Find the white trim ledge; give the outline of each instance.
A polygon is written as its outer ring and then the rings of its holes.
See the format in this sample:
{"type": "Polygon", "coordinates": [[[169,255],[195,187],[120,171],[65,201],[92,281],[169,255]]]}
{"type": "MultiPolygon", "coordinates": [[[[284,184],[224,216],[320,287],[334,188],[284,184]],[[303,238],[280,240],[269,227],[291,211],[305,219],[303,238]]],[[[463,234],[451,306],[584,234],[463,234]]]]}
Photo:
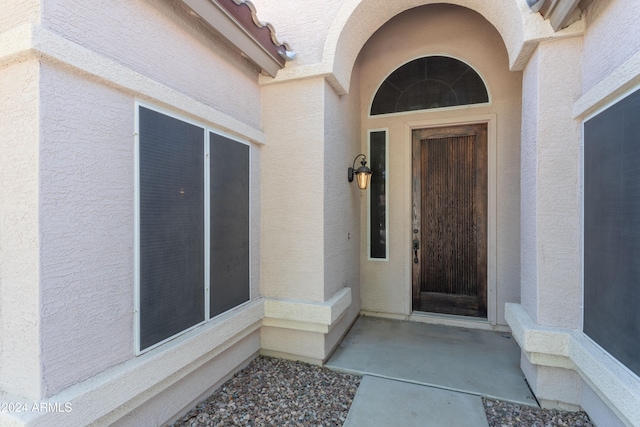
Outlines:
{"type": "Polygon", "coordinates": [[[585,93],[573,104],[573,119],[584,119],[591,114],[604,107],[625,93],[633,89],[635,86],[640,85],[640,53],[639,51],[596,85],[585,93]]]}
{"type": "Polygon", "coordinates": [[[527,358],[532,364],[544,366],[565,368],[575,370],[604,403],[628,426],[640,426],[640,379],[594,342],[581,331],[544,326],[536,324],[520,304],[506,303],[505,318],[511,329],[513,335],[527,358]]]}
{"type": "MultiPolygon", "coordinates": [[[[135,409],[194,372],[246,337],[260,329],[264,311],[264,301],[259,299],[231,311],[149,352],[108,369],[81,383],[74,385],[51,397],[35,402],[6,395],[0,396],[0,400],[7,402],[24,403],[29,409],[35,403],[58,409],[40,412],[0,412],[0,426],[57,426],[103,424],[111,416],[124,415],[135,409]],[[72,410],[64,411],[66,402],[72,410]]],[[[259,348],[252,350],[257,353],[259,348]]],[[[109,424],[117,419],[110,420],[109,424]]]]}
{"type": "Polygon", "coordinates": [[[337,292],[328,300],[324,302],[315,302],[270,298],[265,299],[264,303],[265,317],[263,321],[264,326],[298,330],[310,332],[328,333],[332,328],[342,317],[346,312],[352,302],[351,288],[343,288],[337,292]]]}

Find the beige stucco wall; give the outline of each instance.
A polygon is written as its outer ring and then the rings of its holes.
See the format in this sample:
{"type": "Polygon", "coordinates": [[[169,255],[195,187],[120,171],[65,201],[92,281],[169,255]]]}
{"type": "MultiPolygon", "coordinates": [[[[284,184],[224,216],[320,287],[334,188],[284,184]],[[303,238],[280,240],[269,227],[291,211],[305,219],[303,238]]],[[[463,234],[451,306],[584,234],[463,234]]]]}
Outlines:
{"type": "Polygon", "coordinates": [[[360,234],[362,230],[359,221],[361,207],[366,205],[365,193],[357,188],[354,182],[349,183],[346,177],[347,168],[351,166],[353,159],[359,152],[358,148],[360,140],[360,101],[359,70],[355,68],[351,80],[351,87],[348,94],[339,96],[329,84],[325,82],[325,207],[325,274],[325,299],[345,288],[351,289],[351,304],[341,318],[324,338],[325,354],[330,354],[351,326],[361,309],[360,234]]]}
{"type": "Polygon", "coordinates": [[[120,418],[115,414],[109,414],[98,421],[99,424],[118,427],[162,426],[177,419],[178,415],[190,410],[196,405],[210,396],[216,389],[233,376],[238,369],[247,365],[256,355],[256,350],[260,345],[260,331],[256,330],[242,339],[237,345],[225,350],[214,359],[210,360],[201,367],[160,392],[152,399],[145,402],[142,406],[120,418]],[[185,396],[191,399],[190,401],[175,396],[185,396]],[[194,390],[198,390],[201,394],[194,394],[194,390]]]}
{"type": "Polygon", "coordinates": [[[325,132],[324,157],[325,161],[324,188],[325,197],[324,202],[324,257],[326,267],[324,273],[324,286],[325,298],[328,298],[344,287],[353,287],[358,296],[357,288],[359,284],[359,248],[360,236],[359,217],[360,207],[366,203],[363,192],[346,179],[346,171],[357,152],[357,147],[360,140],[359,92],[356,79],[354,83],[355,88],[348,95],[340,96],[325,82],[325,132]]]}
{"type": "Polygon", "coordinates": [[[40,312],[39,269],[38,197],[39,175],[38,167],[39,115],[39,83],[40,67],[37,61],[33,60],[0,68],[0,153],[0,274],[0,389],[31,397],[39,397],[41,389],[40,312]]]}
{"type": "Polygon", "coordinates": [[[2,8],[15,6],[20,13],[0,17],[1,162],[0,222],[0,387],[3,402],[70,402],[75,410],[69,414],[1,413],[0,424],[86,425],[100,418],[110,423],[135,410],[135,420],[168,417],[190,404],[214,384],[200,380],[214,371],[214,383],[259,353],[264,304],[260,299],[260,199],[261,147],[265,140],[261,128],[261,108],[257,69],[173,2],[119,1],[90,6],[75,1],[45,1],[36,3],[2,2],[2,8]],[[251,143],[251,288],[253,301],[140,356],[134,356],[134,118],[137,99],[251,143]]]}
{"type": "Polygon", "coordinates": [[[496,175],[497,183],[496,191],[497,211],[489,213],[497,224],[495,253],[492,257],[496,265],[494,273],[496,286],[488,296],[494,299],[492,316],[493,322],[504,325],[504,302],[519,300],[519,232],[520,95],[521,73],[509,71],[508,57],[500,35],[492,25],[477,13],[462,7],[442,5],[431,5],[411,10],[395,17],[374,34],[362,50],[358,60],[361,82],[362,150],[366,150],[367,130],[389,128],[389,261],[369,261],[367,251],[366,212],[362,213],[361,266],[363,310],[404,315],[410,315],[411,269],[411,142],[407,127],[424,123],[424,127],[445,123],[484,120],[472,117],[495,116],[496,175]],[[486,82],[491,100],[490,105],[455,108],[369,117],[368,113],[374,95],[382,81],[399,66],[411,60],[428,55],[447,55],[463,60],[476,69],[486,82]]]}
{"type": "Polygon", "coordinates": [[[41,345],[43,361],[43,395],[48,396],[133,356],[133,254],[132,241],[134,217],[132,207],[134,198],[133,149],[130,133],[134,126],[132,96],[45,63],[41,67],[40,85],[41,111],[39,154],[40,181],[39,192],[41,335],[41,345]]]}
{"type": "MultiPolygon", "coordinates": [[[[135,92],[112,87],[112,83],[88,79],[72,68],[43,65],[41,80],[40,183],[41,282],[43,379],[45,396],[53,394],[68,386],[133,357],[133,250],[134,160],[133,141],[135,92]]],[[[44,2],[44,21],[49,29],[152,80],[174,88],[182,94],[215,109],[219,109],[249,125],[260,124],[257,77],[253,68],[208,32],[198,37],[193,36],[192,22],[182,10],[153,5],[147,2],[102,4],[105,9],[84,7],[84,2],[44,2]]],[[[257,188],[252,191],[254,197],[260,196],[257,188]]],[[[259,258],[259,251],[254,251],[253,258],[259,258]]],[[[259,158],[255,145],[253,156],[259,158]]]]}
{"type": "MultiPolygon", "coordinates": [[[[580,331],[580,122],[591,112],[640,82],[639,3],[633,0],[594,1],[586,18],[557,34],[521,0],[506,3],[481,0],[452,0],[447,3],[470,7],[484,16],[432,0],[335,0],[302,8],[296,0],[257,1],[261,19],[275,23],[279,39],[288,41],[299,56],[274,78],[258,77],[254,68],[173,1],[134,0],[90,4],[77,0],[0,0],[0,53],[1,133],[0,196],[0,384],[4,398],[73,402],[74,414],[30,414],[44,425],[84,425],[97,420],[132,425],[156,423],[194,402],[208,387],[203,374],[216,383],[262,349],[319,363],[326,357],[360,310],[360,294],[366,310],[403,315],[410,313],[410,127],[489,119],[495,144],[495,269],[494,321],[504,325],[504,302],[523,300],[509,322],[524,351],[522,367],[543,400],[583,406],[601,426],[622,420],[628,425],[639,424],[640,381],[586,339],[580,331]],[[252,142],[252,294],[255,301],[137,358],[132,345],[133,112],[135,99],[142,100],[252,142]],[[486,80],[492,101],[486,106],[369,118],[366,113],[379,82],[402,63],[426,54],[448,54],[469,62],[486,80]],[[366,260],[366,196],[343,178],[356,153],[366,150],[366,131],[379,128],[390,129],[390,261],[374,263],[366,260]]],[[[0,414],[0,422],[14,422],[19,415],[0,414]]]]}
{"type": "Polygon", "coordinates": [[[640,3],[633,0],[604,0],[595,2],[589,9],[585,19],[589,23],[584,38],[583,60],[581,69],[582,79],[582,90],[584,94],[593,88],[625,62],[637,54],[640,49],[640,41],[638,23],[638,18],[640,14],[640,3]]]}
{"type": "Polygon", "coordinates": [[[359,100],[357,88],[347,95],[339,96],[324,78],[312,78],[264,86],[262,92],[264,106],[263,121],[267,142],[263,150],[262,209],[262,294],[281,303],[268,305],[262,335],[263,353],[319,363],[325,360],[359,312],[359,213],[362,194],[346,180],[346,171],[358,149],[359,137],[359,100]],[[316,317],[310,312],[315,309],[332,313],[326,317],[316,317]]]}
{"type": "Polygon", "coordinates": [[[0,15],[0,34],[20,25],[30,23],[38,23],[41,15],[40,0],[2,0],[0,3],[0,9],[2,12],[0,15]]]}
{"type": "Polygon", "coordinates": [[[581,265],[580,186],[580,125],[572,118],[572,102],[578,99],[580,92],[580,54],[583,41],[579,38],[575,38],[541,43],[532,61],[528,64],[523,85],[523,96],[536,102],[524,102],[523,120],[530,122],[523,130],[522,160],[523,178],[522,188],[530,204],[523,204],[522,262],[525,267],[522,272],[523,305],[529,310],[532,317],[541,325],[578,328],[580,324],[581,289],[580,274],[581,265]]]}
{"type": "Polygon", "coordinates": [[[640,29],[637,24],[640,17],[640,3],[623,0],[592,2],[584,19],[587,23],[584,37],[540,43],[524,72],[523,95],[522,170],[522,306],[507,307],[507,318],[523,351],[522,367],[536,395],[544,406],[580,405],[596,424],[609,426],[636,425],[640,423],[640,380],[582,332],[582,187],[582,143],[581,126],[585,119],[623,94],[640,86],[640,29]]]}
{"type": "Polygon", "coordinates": [[[344,4],[345,0],[327,0],[320,2],[306,2],[302,3],[298,0],[257,0],[253,2],[257,9],[259,18],[274,25],[278,42],[288,42],[296,55],[295,62],[288,64],[287,69],[317,64],[322,61],[325,43],[329,29],[339,11],[344,4]]]}
{"type": "Polygon", "coordinates": [[[375,31],[396,15],[412,8],[430,4],[445,3],[462,6],[477,11],[495,26],[505,43],[509,58],[509,66],[514,70],[521,70],[539,41],[558,37],[560,38],[580,34],[584,28],[582,20],[555,34],[539,13],[532,13],[524,0],[515,0],[507,2],[498,2],[479,0],[449,0],[445,2],[438,0],[398,0],[391,2],[384,0],[349,0],[341,1],[335,10],[330,6],[339,2],[327,2],[327,8],[320,17],[315,13],[316,9],[308,7],[293,7],[291,1],[275,2],[263,0],[258,3],[261,7],[263,2],[267,8],[269,21],[275,24],[278,29],[281,25],[287,29],[286,36],[292,43],[293,50],[298,52],[304,58],[280,71],[276,79],[265,77],[260,79],[263,84],[277,83],[288,80],[294,80],[311,76],[324,76],[339,94],[348,93],[351,86],[349,81],[357,57],[362,47],[375,31]],[[320,43],[316,40],[322,40],[323,49],[321,60],[314,62],[320,43]],[[322,26],[328,21],[323,16],[334,16],[329,26],[322,26]],[[309,26],[313,26],[313,30],[308,31],[309,26]]]}
{"type": "Polygon", "coordinates": [[[540,56],[536,51],[530,59],[528,64],[523,73],[523,89],[522,116],[528,118],[522,121],[521,135],[521,214],[521,221],[522,245],[520,249],[521,257],[521,276],[524,284],[521,288],[521,303],[530,313],[534,313],[539,301],[537,289],[534,285],[538,280],[538,259],[535,252],[537,245],[537,223],[536,219],[537,205],[537,164],[535,150],[537,137],[538,119],[539,112],[537,106],[538,98],[537,91],[541,82],[538,75],[540,56]]]}
{"type": "Polygon", "coordinates": [[[162,84],[254,127],[260,127],[260,113],[259,90],[256,84],[256,70],[209,29],[188,13],[176,2],[160,2],[145,0],[90,3],[79,0],[43,1],[42,25],[54,33],[61,34],[67,39],[162,84]]]}
{"type": "MultiPolygon", "coordinates": [[[[580,97],[580,77],[582,38],[577,37],[540,43],[524,71],[523,88],[523,120],[522,135],[522,226],[521,247],[522,269],[521,273],[522,307],[536,324],[545,327],[576,329],[580,328],[582,295],[581,278],[581,258],[580,177],[581,139],[579,123],[572,117],[573,102],[580,97]]],[[[528,357],[523,357],[521,365],[532,389],[543,406],[557,406],[577,409],[580,404],[582,380],[570,363],[565,365],[542,365],[528,357]]]]}
{"type": "Polygon", "coordinates": [[[324,79],[315,79],[295,82],[286,86],[271,86],[263,88],[262,99],[267,107],[263,113],[264,130],[268,141],[262,152],[262,223],[263,260],[262,269],[262,294],[268,297],[284,298],[324,302],[324,264],[323,249],[324,201],[323,186],[317,184],[324,182],[324,79]]]}

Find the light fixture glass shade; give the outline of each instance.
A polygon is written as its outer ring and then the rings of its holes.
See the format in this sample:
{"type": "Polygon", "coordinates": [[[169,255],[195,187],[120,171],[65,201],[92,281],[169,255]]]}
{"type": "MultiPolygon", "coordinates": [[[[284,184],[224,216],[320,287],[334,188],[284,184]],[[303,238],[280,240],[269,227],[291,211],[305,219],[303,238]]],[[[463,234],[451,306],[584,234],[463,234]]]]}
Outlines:
{"type": "Polygon", "coordinates": [[[367,189],[370,182],[372,173],[369,168],[365,167],[360,167],[355,172],[357,184],[359,188],[363,190],[367,189]]]}
{"type": "Polygon", "coordinates": [[[357,184],[360,189],[365,190],[369,185],[372,173],[371,169],[366,166],[366,156],[363,154],[358,154],[354,160],[352,167],[348,168],[348,181],[352,182],[354,178],[354,174],[357,181],[357,184]],[[359,157],[362,157],[361,166],[355,171],[355,163],[359,157]]]}

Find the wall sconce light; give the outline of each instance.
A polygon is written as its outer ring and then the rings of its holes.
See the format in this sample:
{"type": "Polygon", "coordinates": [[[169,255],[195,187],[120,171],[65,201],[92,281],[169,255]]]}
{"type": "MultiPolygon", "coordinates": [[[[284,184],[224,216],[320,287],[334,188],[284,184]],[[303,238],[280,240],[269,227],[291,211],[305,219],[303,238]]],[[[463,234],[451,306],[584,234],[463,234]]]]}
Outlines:
{"type": "Polygon", "coordinates": [[[371,179],[372,171],[366,165],[366,156],[363,154],[358,154],[355,158],[353,162],[353,166],[348,169],[348,181],[351,182],[353,181],[355,175],[358,187],[363,190],[367,189],[371,179]],[[355,162],[359,157],[363,157],[361,162],[361,166],[355,171],[355,162]]]}

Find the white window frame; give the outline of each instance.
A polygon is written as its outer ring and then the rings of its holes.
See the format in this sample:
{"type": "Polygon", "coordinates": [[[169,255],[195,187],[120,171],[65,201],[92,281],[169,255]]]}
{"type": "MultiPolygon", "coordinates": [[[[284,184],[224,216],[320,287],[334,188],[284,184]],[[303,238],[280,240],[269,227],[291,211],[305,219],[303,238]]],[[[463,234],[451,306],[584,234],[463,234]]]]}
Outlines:
{"type": "Polygon", "coordinates": [[[389,247],[390,245],[389,222],[389,141],[389,128],[379,128],[375,129],[369,129],[367,132],[367,157],[372,165],[371,154],[371,135],[375,132],[385,132],[385,215],[385,258],[372,258],[371,255],[371,204],[372,206],[371,186],[370,185],[367,191],[367,260],[372,261],[389,261],[389,247]]]}
{"type": "Polygon", "coordinates": [[[581,286],[580,327],[579,331],[586,340],[602,352],[607,358],[611,362],[619,369],[634,377],[638,377],[638,375],[612,354],[599,343],[585,333],[584,329],[585,313],[585,264],[584,260],[585,218],[585,208],[584,204],[585,196],[585,176],[586,172],[585,165],[585,123],[635,93],[640,91],[640,85],[634,85],[611,99],[608,100],[589,113],[583,116],[580,125],[581,132],[580,151],[580,190],[581,194],[580,207],[580,228],[581,232],[580,253],[580,282],[581,286]]]}
{"type": "Polygon", "coordinates": [[[210,133],[214,133],[249,147],[249,213],[250,218],[253,212],[252,201],[252,162],[253,152],[251,143],[200,122],[195,121],[166,109],[140,100],[136,100],[134,116],[134,355],[138,356],[155,349],[170,341],[222,316],[226,313],[236,310],[250,303],[253,299],[252,290],[252,255],[251,220],[248,224],[249,230],[249,299],[243,303],[215,316],[210,318],[210,219],[211,200],[210,193],[210,133]],[[140,230],[140,144],[139,131],[140,119],[139,115],[140,107],[145,108],[203,129],[204,135],[203,157],[204,161],[204,241],[204,281],[203,285],[204,297],[204,319],[200,322],[161,341],[144,349],[140,349],[140,230]]]}

